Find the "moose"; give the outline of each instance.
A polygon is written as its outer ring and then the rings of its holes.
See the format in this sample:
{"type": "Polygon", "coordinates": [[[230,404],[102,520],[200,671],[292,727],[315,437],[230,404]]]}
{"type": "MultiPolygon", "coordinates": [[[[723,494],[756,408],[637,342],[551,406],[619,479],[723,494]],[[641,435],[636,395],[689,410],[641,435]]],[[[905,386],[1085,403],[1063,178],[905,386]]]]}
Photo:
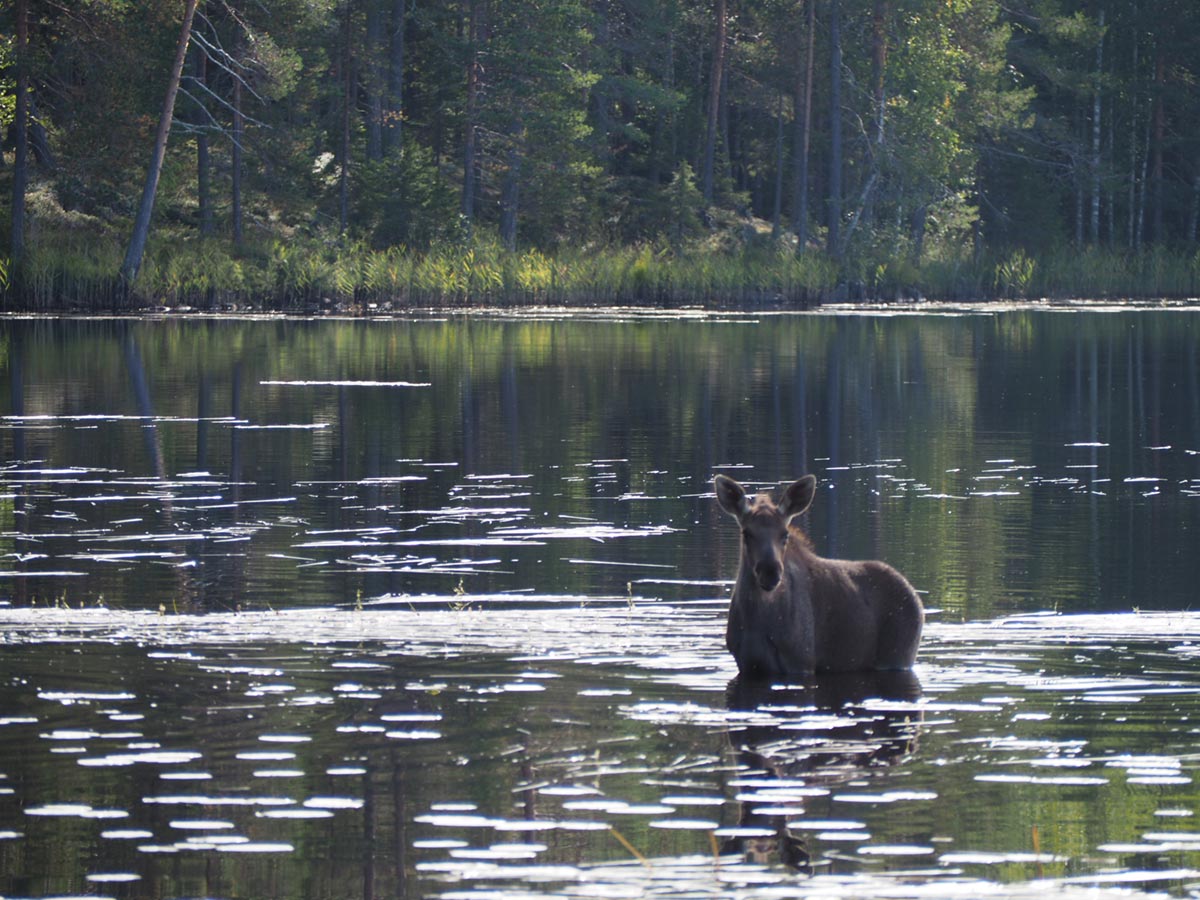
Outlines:
{"type": "Polygon", "coordinates": [[[787,485],[777,505],[767,493],[751,497],[738,481],[719,473],[713,482],[720,507],[737,521],[741,530],[740,561],[728,615],[726,642],[743,678],[802,677],[813,673],[908,669],[913,665],[923,626],[924,610],[916,591],[900,573],[883,562],[824,559],[815,553],[806,535],[790,523],[810,507],[816,491],[816,478],[809,474],[787,485]]]}

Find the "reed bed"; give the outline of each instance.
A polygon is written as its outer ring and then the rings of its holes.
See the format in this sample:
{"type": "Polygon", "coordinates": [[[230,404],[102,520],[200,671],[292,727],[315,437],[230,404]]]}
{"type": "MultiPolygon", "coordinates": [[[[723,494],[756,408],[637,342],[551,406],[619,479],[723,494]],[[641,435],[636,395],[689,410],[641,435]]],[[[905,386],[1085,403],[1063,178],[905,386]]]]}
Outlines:
{"type": "Polygon", "coordinates": [[[835,260],[815,251],[798,254],[786,245],[765,242],[732,249],[680,251],[664,245],[567,249],[553,254],[537,249],[509,251],[488,238],[419,252],[400,247],[376,249],[363,244],[315,240],[272,241],[248,246],[235,256],[222,241],[165,237],[153,246],[132,290],[115,280],[122,257],[118,243],[85,234],[45,234],[30,247],[21,273],[0,256],[0,291],[5,309],[38,311],[170,308],[311,311],[334,308],[359,310],[433,307],[557,305],[572,306],[806,306],[832,299],[884,300],[919,297],[942,300],[1070,298],[1185,298],[1200,295],[1200,254],[1154,249],[1140,254],[1065,250],[1034,257],[1019,249],[1005,254],[960,254],[927,259],[835,260]]]}

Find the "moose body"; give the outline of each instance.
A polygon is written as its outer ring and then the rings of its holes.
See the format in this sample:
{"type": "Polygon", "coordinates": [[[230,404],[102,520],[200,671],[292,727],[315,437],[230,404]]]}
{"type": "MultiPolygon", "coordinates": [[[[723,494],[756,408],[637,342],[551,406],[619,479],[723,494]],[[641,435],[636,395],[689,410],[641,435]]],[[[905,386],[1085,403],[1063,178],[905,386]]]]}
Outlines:
{"type": "Polygon", "coordinates": [[[742,674],[751,677],[791,676],[815,673],[907,669],[913,665],[923,626],[924,609],[914,589],[899,572],[882,562],[825,559],[815,554],[803,533],[789,524],[810,506],[816,490],[816,477],[806,476],[788,486],[777,506],[766,493],[751,498],[737,481],[719,474],[714,481],[720,507],[738,521],[742,533],[740,562],[728,615],[726,642],[742,674]]]}

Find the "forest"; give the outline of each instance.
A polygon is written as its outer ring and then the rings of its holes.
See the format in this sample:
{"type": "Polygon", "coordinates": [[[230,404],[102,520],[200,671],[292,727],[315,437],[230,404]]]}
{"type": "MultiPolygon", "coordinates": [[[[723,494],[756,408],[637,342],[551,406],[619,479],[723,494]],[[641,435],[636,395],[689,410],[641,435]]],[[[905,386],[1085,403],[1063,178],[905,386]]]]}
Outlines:
{"type": "Polygon", "coordinates": [[[1190,0],[593,0],[9,0],[0,13],[0,188],[10,207],[0,219],[0,290],[6,310],[133,307],[377,309],[491,303],[808,304],[832,299],[1190,297],[1200,294],[1200,4],[1190,0]]]}

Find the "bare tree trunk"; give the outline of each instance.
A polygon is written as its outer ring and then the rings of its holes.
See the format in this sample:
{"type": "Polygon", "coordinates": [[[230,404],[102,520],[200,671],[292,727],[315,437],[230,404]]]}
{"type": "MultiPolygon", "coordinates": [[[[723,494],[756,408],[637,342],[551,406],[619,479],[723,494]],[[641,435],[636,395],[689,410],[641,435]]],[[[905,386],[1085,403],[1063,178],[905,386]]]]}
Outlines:
{"type": "MultiPolygon", "coordinates": [[[[1116,229],[1116,179],[1109,175],[1107,187],[1107,204],[1106,213],[1107,243],[1114,248],[1118,241],[1116,229]]],[[[1110,94],[1107,122],[1107,141],[1109,164],[1112,172],[1116,171],[1116,149],[1115,126],[1116,112],[1118,104],[1110,94]]]]}
{"type": "Polygon", "coordinates": [[[515,126],[512,133],[513,145],[510,150],[508,167],[503,180],[501,196],[501,240],[506,249],[515,252],[517,244],[517,229],[519,205],[520,178],[522,159],[520,144],[522,133],[520,126],[515,126]]]}
{"type": "MultiPolygon", "coordinates": [[[[243,103],[243,87],[241,75],[234,71],[233,83],[232,116],[231,187],[232,238],[235,249],[241,251],[243,244],[243,214],[242,191],[244,122],[243,103]]],[[[240,64],[243,54],[243,43],[240,35],[234,48],[236,61],[240,64]]]]}
{"type": "Polygon", "coordinates": [[[1144,121],[1143,148],[1141,158],[1141,171],[1139,181],[1136,227],[1135,232],[1135,250],[1140,251],[1145,245],[1145,217],[1148,186],[1148,168],[1150,156],[1151,120],[1149,116],[1144,121]]]}
{"type": "Polygon", "coordinates": [[[129,246],[119,273],[122,282],[127,289],[135,279],[142,263],[149,232],[157,187],[165,155],[165,151],[173,116],[175,101],[186,56],[197,0],[185,0],[184,16],[180,36],[164,102],[157,129],[151,161],[132,232],[129,246]]]}
{"type": "Polygon", "coordinates": [[[207,76],[207,56],[202,48],[197,48],[193,55],[194,78],[201,86],[201,90],[197,92],[196,103],[201,106],[199,126],[201,130],[197,134],[197,198],[200,233],[202,237],[211,237],[214,230],[211,185],[211,166],[209,137],[206,128],[208,123],[206,110],[201,99],[207,76]]]}
{"type": "MultiPolygon", "coordinates": [[[[1139,66],[1138,30],[1136,26],[1132,31],[1132,58],[1131,75],[1132,83],[1130,107],[1131,111],[1128,140],[1130,165],[1128,180],[1128,198],[1129,214],[1127,232],[1127,245],[1130,250],[1137,250],[1136,208],[1138,176],[1138,113],[1139,99],[1138,94],[1139,66]]],[[[1138,20],[1138,6],[1136,1],[1133,5],[1133,17],[1135,24],[1138,20]]]]}
{"type": "Polygon", "coordinates": [[[468,28],[469,56],[467,64],[466,117],[464,141],[464,175],[462,199],[462,214],[469,224],[473,222],[475,209],[478,99],[480,83],[479,71],[480,65],[478,43],[481,31],[479,0],[468,0],[468,28]]]}
{"type": "MultiPolygon", "coordinates": [[[[668,55],[666,79],[666,88],[673,93],[675,89],[675,31],[673,27],[668,33],[668,55]]],[[[679,138],[678,117],[672,113],[669,124],[670,144],[670,159],[673,166],[677,165],[679,154],[678,142],[679,138]]]]}
{"type": "Polygon", "coordinates": [[[1103,40],[1105,20],[1105,9],[1101,7],[1098,17],[1098,24],[1101,31],[1101,37],[1097,44],[1096,55],[1095,84],[1093,98],[1092,123],[1091,184],[1091,201],[1089,238],[1093,246],[1099,243],[1100,233],[1101,177],[1101,81],[1103,66],[1103,40]]]}
{"type": "Polygon", "coordinates": [[[718,138],[718,130],[722,83],[724,79],[725,48],[727,37],[727,19],[726,0],[717,0],[716,13],[716,24],[712,63],[710,77],[706,134],[702,167],[702,191],[706,204],[712,204],[714,195],[714,171],[716,142],[718,138]]]}
{"type": "Polygon", "coordinates": [[[381,43],[382,22],[380,4],[383,0],[366,0],[366,20],[365,51],[366,55],[367,129],[366,158],[371,161],[382,160],[383,150],[383,101],[384,83],[382,67],[383,50],[381,43]]]}
{"type": "Polygon", "coordinates": [[[1189,214],[1187,233],[1187,239],[1188,243],[1193,245],[1197,242],[1198,224],[1200,220],[1200,173],[1196,173],[1193,178],[1193,189],[1191,206],[1189,214]]]}
{"type": "Polygon", "coordinates": [[[1073,125],[1075,131],[1070,152],[1072,186],[1074,194],[1074,247],[1079,248],[1083,247],[1085,231],[1085,185],[1087,179],[1085,149],[1085,137],[1088,113],[1082,105],[1074,108],[1073,125]]]}
{"type": "Polygon", "coordinates": [[[1164,242],[1163,193],[1164,167],[1163,149],[1165,138],[1165,114],[1164,101],[1166,60],[1161,40],[1159,38],[1155,60],[1155,92],[1153,114],[1153,168],[1152,175],[1154,240],[1160,244],[1164,242]]]}
{"type": "MultiPolygon", "coordinates": [[[[809,195],[808,191],[812,101],[812,89],[814,68],[815,14],[816,0],[806,0],[806,46],[803,91],[803,117],[797,116],[797,122],[801,130],[798,134],[794,151],[796,155],[793,212],[794,219],[793,226],[797,235],[798,251],[804,251],[808,240],[809,195]]],[[[801,90],[798,84],[796,94],[797,104],[801,99],[801,90]]]]}
{"type": "Polygon", "coordinates": [[[342,64],[343,100],[341,121],[339,183],[339,232],[344,234],[348,228],[349,198],[350,134],[351,109],[354,96],[351,57],[351,0],[345,0],[343,30],[342,64]]]}
{"type": "Polygon", "coordinates": [[[390,37],[387,102],[383,122],[386,152],[397,153],[402,145],[402,133],[404,102],[404,79],[406,27],[407,21],[406,0],[393,0],[392,11],[392,29],[390,37]]]}
{"type": "Polygon", "coordinates": [[[840,18],[840,0],[830,0],[830,40],[831,50],[830,73],[830,129],[831,133],[828,196],[828,217],[827,252],[834,256],[840,255],[840,222],[842,214],[842,169],[843,165],[841,92],[842,68],[842,56],[840,18]]]}
{"type": "Polygon", "coordinates": [[[878,145],[882,143],[884,130],[884,121],[886,104],[885,81],[887,54],[886,26],[889,15],[889,0],[874,0],[872,22],[872,94],[873,116],[870,135],[871,143],[878,145]]]}
{"type": "Polygon", "coordinates": [[[29,70],[28,29],[28,0],[17,0],[15,12],[16,18],[16,104],[14,124],[15,138],[15,151],[12,193],[10,257],[19,292],[20,278],[25,249],[25,199],[28,175],[29,70]]]}
{"type": "Polygon", "coordinates": [[[777,102],[776,166],[775,176],[772,227],[772,238],[777,239],[780,233],[781,225],[783,186],[784,152],[784,134],[783,111],[784,103],[783,92],[779,91],[777,102]]]}
{"type": "Polygon", "coordinates": [[[855,228],[860,217],[868,224],[874,220],[874,186],[881,171],[885,130],[887,47],[887,23],[890,16],[890,0],[874,0],[872,18],[872,116],[869,133],[870,151],[870,173],[867,187],[863,190],[859,208],[856,212],[853,220],[855,228]]]}
{"type": "Polygon", "coordinates": [[[926,231],[927,207],[923,204],[918,206],[913,210],[910,221],[910,232],[912,243],[912,258],[914,262],[919,262],[923,253],[924,240],[926,231]]]}
{"type": "Polygon", "coordinates": [[[1074,243],[1076,247],[1082,247],[1084,242],[1084,177],[1081,171],[1081,163],[1077,154],[1073,154],[1072,164],[1074,195],[1075,202],[1074,207],[1074,243]]]}

